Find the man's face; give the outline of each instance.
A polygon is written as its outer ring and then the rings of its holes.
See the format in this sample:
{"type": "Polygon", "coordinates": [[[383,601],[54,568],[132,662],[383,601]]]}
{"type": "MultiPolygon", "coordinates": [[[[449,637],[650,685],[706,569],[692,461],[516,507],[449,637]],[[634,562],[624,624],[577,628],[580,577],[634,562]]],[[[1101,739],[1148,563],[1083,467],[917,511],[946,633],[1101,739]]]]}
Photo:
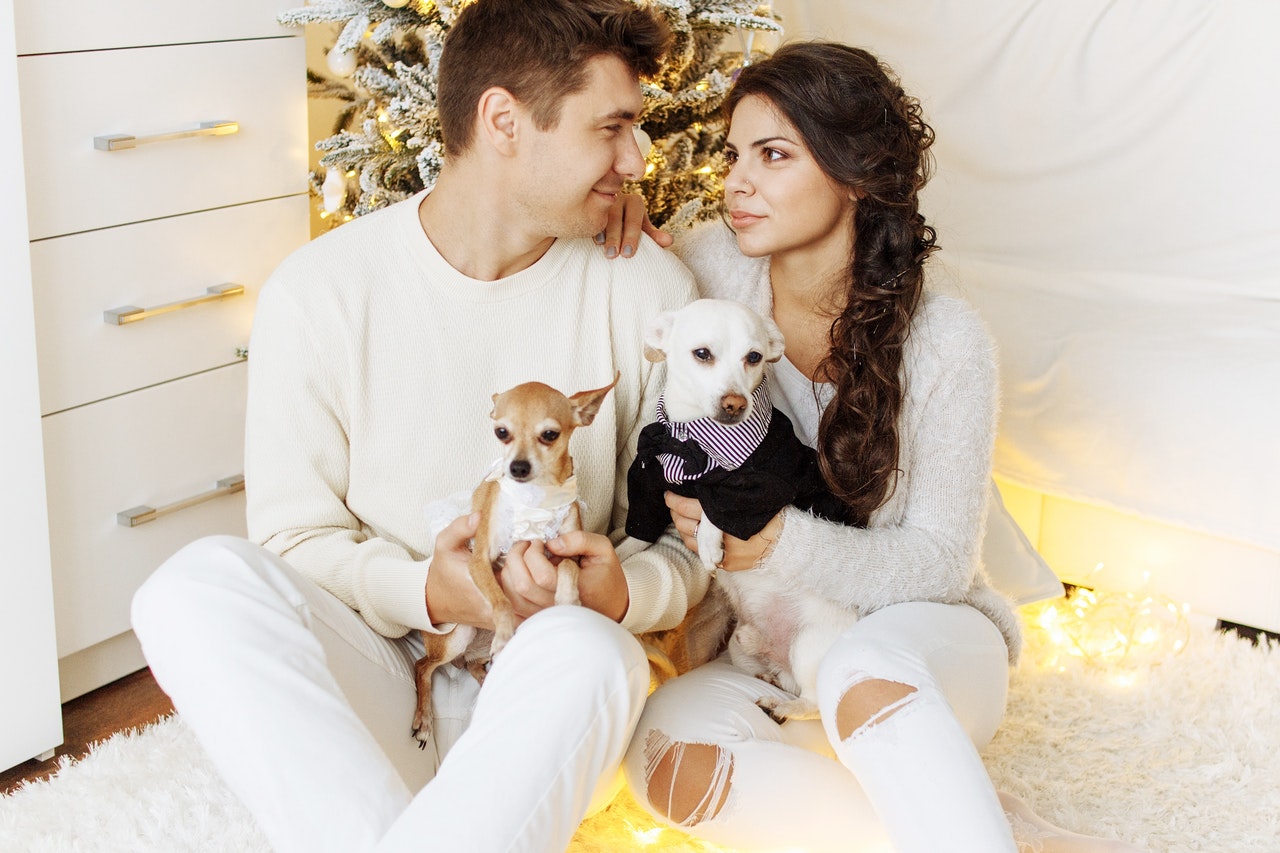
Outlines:
{"type": "Polygon", "coordinates": [[[588,60],[586,87],[562,100],[558,124],[543,132],[526,120],[527,134],[519,156],[515,193],[518,202],[536,231],[546,237],[592,236],[604,227],[611,206],[624,181],[640,178],[646,166],[633,133],[634,122],[643,104],[637,78],[618,57],[606,55],[588,60]]]}

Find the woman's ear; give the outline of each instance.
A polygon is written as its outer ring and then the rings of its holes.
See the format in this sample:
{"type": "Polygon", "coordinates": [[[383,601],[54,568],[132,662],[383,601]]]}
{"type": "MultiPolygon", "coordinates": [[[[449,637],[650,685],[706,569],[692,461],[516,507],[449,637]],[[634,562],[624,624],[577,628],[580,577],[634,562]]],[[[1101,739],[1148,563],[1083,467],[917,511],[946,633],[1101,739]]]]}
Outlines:
{"type": "Polygon", "coordinates": [[[508,156],[514,152],[518,136],[520,112],[519,101],[505,88],[494,86],[482,93],[477,104],[477,136],[488,141],[491,146],[500,153],[508,156]]]}

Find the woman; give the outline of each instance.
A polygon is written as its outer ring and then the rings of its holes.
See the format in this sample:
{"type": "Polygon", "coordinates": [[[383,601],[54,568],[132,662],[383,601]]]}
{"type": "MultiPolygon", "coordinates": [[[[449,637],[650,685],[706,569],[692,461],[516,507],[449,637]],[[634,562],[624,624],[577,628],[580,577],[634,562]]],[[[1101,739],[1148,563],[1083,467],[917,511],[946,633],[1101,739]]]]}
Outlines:
{"type": "MultiPolygon", "coordinates": [[[[725,205],[730,230],[717,223],[681,236],[674,248],[694,272],[704,296],[741,300],[774,318],[786,337],[786,354],[771,376],[775,404],[789,415],[802,439],[817,448],[826,482],[846,503],[857,526],[841,526],[788,507],[750,540],[727,539],[723,570],[779,573],[854,611],[860,619],[827,653],[819,675],[820,721],[774,722],[755,702],[781,691],[719,659],[665,684],[650,698],[625,764],[634,797],[656,816],[710,842],[737,849],[949,851],[1120,851],[1134,848],[1068,833],[1044,823],[1015,798],[996,794],[977,752],[993,735],[1004,713],[1009,664],[1017,658],[1021,635],[1012,608],[977,571],[996,419],[997,371],[991,342],[976,314],[961,301],[926,292],[924,269],[936,237],[918,210],[918,192],[928,178],[932,131],[889,71],[866,51],[821,42],[791,44],[742,71],[729,97],[725,205]]],[[[698,501],[667,495],[673,521],[688,547],[695,550],[698,501]]]]}

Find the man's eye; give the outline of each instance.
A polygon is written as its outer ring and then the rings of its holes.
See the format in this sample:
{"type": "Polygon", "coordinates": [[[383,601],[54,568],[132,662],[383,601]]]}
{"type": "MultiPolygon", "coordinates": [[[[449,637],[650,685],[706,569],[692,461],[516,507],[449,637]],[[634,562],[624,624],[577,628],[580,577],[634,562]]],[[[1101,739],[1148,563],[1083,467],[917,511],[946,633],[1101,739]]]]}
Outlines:
{"type": "Polygon", "coordinates": [[[510,439],[510,434],[507,428],[500,426],[494,429],[495,436],[501,441],[506,442],[510,439]]]}
{"type": "Polygon", "coordinates": [[[697,361],[705,362],[712,362],[713,356],[710,350],[706,348],[700,348],[693,350],[692,354],[697,361]]]}
{"type": "Polygon", "coordinates": [[[760,363],[763,358],[761,353],[753,351],[748,353],[745,360],[749,364],[754,365],[760,363]]]}
{"type": "Polygon", "coordinates": [[[559,438],[561,433],[555,430],[546,430],[540,436],[543,441],[548,444],[553,443],[559,438]]]}

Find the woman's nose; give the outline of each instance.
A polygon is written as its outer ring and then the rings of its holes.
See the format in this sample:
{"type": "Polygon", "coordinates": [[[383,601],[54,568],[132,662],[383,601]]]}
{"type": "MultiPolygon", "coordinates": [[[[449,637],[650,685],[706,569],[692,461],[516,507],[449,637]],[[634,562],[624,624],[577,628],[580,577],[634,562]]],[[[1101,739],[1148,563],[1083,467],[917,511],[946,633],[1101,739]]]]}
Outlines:
{"type": "Polygon", "coordinates": [[[748,193],[751,189],[751,185],[740,163],[735,163],[730,169],[725,178],[725,188],[726,192],[735,193],[748,193]]]}

